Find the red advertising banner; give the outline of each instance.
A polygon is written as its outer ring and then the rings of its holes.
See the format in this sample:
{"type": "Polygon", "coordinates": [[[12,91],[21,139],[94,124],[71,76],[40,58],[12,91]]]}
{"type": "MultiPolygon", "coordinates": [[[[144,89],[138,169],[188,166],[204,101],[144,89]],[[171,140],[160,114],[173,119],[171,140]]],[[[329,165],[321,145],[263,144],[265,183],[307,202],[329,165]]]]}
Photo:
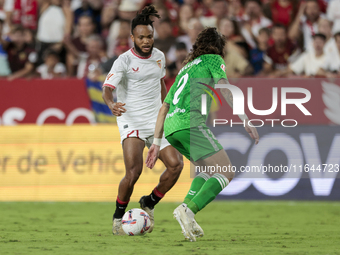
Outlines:
{"type": "Polygon", "coordinates": [[[0,80],[0,125],[35,124],[41,125],[45,123],[65,124],[82,123],[86,123],[95,122],[91,108],[90,101],[86,90],[85,81],[77,79],[65,79],[43,80],[40,79],[28,80],[19,79],[14,81],[0,80]]]}
{"type": "MultiPolygon", "coordinates": [[[[298,125],[304,124],[329,125],[335,124],[340,126],[340,79],[331,80],[325,79],[307,79],[303,78],[299,79],[271,79],[243,78],[241,79],[230,79],[230,83],[236,86],[242,90],[244,98],[244,110],[250,119],[261,119],[267,124],[271,125],[272,121],[264,121],[270,119],[285,120],[292,119],[297,121],[298,125]],[[306,98],[306,102],[301,104],[300,108],[289,99],[303,99],[306,98]],[[255,114],[256,110],[266,110],[273,113],[263,115],[255,114]],[[307,115],[304,109],[308,111],[311,115],[307,115]],[[310,99],[307,101],[309,93],[310,99]]],[[[237,121],[240,121],[238,117],[232,114],[232,110],[226,102],[222,99],[222,104],[215,113],[215,118],[237,121]]]]}
{"type": "MultiPolygon", "coordinates": [[[[293,119],[300,125],[340,125],[340,79],[275,79],[241,78],[243,79],[230,79],[230,83],[238,87],[243,93],[243,103],[245,112],[250,119],[261,119],[267,125],[273,124],[267,119],[276,119],[277,124],[283,120],[293,119]],[[306,98],[306,102],[300,104],[300,109],[296,103],[292,103],[289,99],[302,99],[306,98]],[[257,113],[266,113],[261,116],[257,113]],[[311,114],[306,116],[306,111],[311,114]],[[311,99],[307,99],[309,93],[311,99]],[[297,88],[301,92],[296,92],[297,88]],[[263,112],[268,109],[267,113],[263,112]]],[[[0,125],[32,124],[57,123],[70,125],[74,123],[90,123],[95,121],[91,108],[90,100],[86,90],[85,81],[76,79],[65,79],[45,80],[35,79],[33,80],[16,80],[11,82],[4,80],[0,80],[0,125]]],[[[217,105],[212,107],[214,113],[209,116],[215,119],[224,119],[229,121],[240,122],[239,118],[233,114],[231,109],[223,98],[221,106],[217,99],[217,105]]]]}

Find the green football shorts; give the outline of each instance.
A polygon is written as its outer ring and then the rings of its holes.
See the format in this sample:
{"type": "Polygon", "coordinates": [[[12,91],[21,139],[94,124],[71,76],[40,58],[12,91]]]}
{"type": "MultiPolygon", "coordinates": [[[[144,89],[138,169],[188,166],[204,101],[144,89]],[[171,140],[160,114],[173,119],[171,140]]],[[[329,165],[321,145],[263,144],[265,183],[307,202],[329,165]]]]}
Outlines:
{"type": "Polygon", "coordinates": [[[202,126],[194,127],[189,129],[185,129],[177,131],[166,137],[169,143],[188,159],[195,161],[207,158],[211,156],[219,151],[223,148],[217,140],[214,135],[209,128],[205,125],[200,125],[202,126]]]}

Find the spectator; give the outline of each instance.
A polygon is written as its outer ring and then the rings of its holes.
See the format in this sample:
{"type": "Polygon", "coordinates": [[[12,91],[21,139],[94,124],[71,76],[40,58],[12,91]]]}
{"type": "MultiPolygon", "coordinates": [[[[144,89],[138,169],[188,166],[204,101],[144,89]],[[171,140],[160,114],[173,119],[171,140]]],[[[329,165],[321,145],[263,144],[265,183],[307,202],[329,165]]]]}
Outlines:
{"type": "Polygon", "coordinates": [[[27,77],[32,74],[32,72],[34,69],[34,65],[37,59],[36,52],[25,43],[24,33],[24,29],[19,26],[18,27],[14,27],[10,33],[9,38],[10,36],[10,41],[5,47],[8,55],[8,59],[10,66],[11,72],[12,74],[7,79],[11,81],[18,78],[22,78],[27,77]]]}
{"type": "MultiPolygon", "coordinates": [[[[163,10],[167,10],[165,11],[169,14],[167,14],[167,19],[168,17],[171,21],[172,22],[176,22],[178,18],[179,13],[179,7],[177,2],[173,0],[165,0],[167,1],[163,1],[164,6],[163,10]]],[[[163,17],[162,14],[162,12],[159,12],[161,17],[163,17]]],[[[160,8],[159,8],[160,10],[162,9],[160,8]]]]}
{"type": "Polygon", "coordinates": [[[0,19],[0,76],[7,76],[11,73],[8,61],[8,57],[7,52],[3,49],[2,42],[2,32],[4,21],[0,19]]]}
{"type": "Polygon", "coordinates": [[[36,71],[42,79],[51,79],[59,77],[65,76],[66,72],[66,68],[64,64],[60,63],[60,60],[59,55],[57,52],[51,51],[48,50],[44,55],[44,64],[41,65],[37,67],[36,71]]]}
{"type": "Polygon", "coordinates": [[[331,71],[337,73],[337,75],[340,75],[340,32],[339,32],[335,34],[334,37],[336,44],[336,53],[331,56],[333,56],[332,60],[331,71]]]}
{"type": "Polygon", "coordinates": [[[104,34],[106,38],[110,25],[113,21],[118,15],[118,12],[119,0],[108,0],[110,1],[105,1],[104,6],[102,9],[101,14],[101,22],[102,34],[104,34]]]}
{"type": "Polygon", "coordinates": [[[327,72],[331,70],[332,60],[330,56],[324,53],[324,48],[326,40],[326,35],[316,33],[313,37],[313,43],[314,51],[307,51],[302,54],[296,61],[289,65],[289,72],[298,75],[303,74],[308,77],[313,76],[325,76],[327,72]]]}
{"type": "Polygon", "coordinates": [[[187,33],[188,29],[188,24],[191,18],[193,18],[194,14],[194,11],[192,6],[188,4],[184,4],[180,7],[179,16],[179,26],[181,30],[182,33],[187,33]]]}
{"type": "Polygon", "coordinates": [[[244,14],[244,9],[241,0],[229,0],[229,8],[228,6],[229,11],[229,15],[228,16],[233,18],[237,20],[237,21],[241,21],[244,14]]]}
{"type": "Polygon", "coordinates": [[[246,58],[248,58],[248,53],[249,49],[248,45],[241,34],[237,21],[234,19],[232,19],[225,18],[220,21],[219,26],[219,32],[225,36],[226,36],[228,42],[228,46],[229,50],[235,50],[239,53],[246,58]]]}
{"type": "Polygon", "coordinates": [[[243,17],[243,23],[242,27],[241,32],[248,44],[253,48],[255,48],[256,44],[254,40],[258,35],[261,28],[268,27],[272,26],[272,21],[265,17],[262,12],[261,3],[259,0],[247,0],[245,4],[245,13],[243,17]]]}
{"type": "Polygon", "coordinates": [[[25,28],[24,31],[24,39],[26,44],[31,48],[35,48],[36,44],[35,40],[35,36],[33,32],[33,31],[28,28],[25,28]]]}
{"type": "Polygon", "coordinates": [[[74,11],[74,23],[78,25],[79,18],[82,16],[90,16],[94,22],[96,31],[99,33],[101,32],[101,10],[103,2],[104,1],[92,0],[83,0],[82,2],[82,6],[74,11]]]}
{"type": "Polygon", "coordinates": [[[89,37],[95,32],[95,25],[93,21],[91,16],[84,15],[79,17],[76,29],[76,33],[77,35],[73,40],[72,38],[72,43],[77,50],[81,52],[85,52],[86,50],[86,42],[89,37]]]}
{"type": "Polygon", "coordinates": [[[102,39],[98,36],[97,35],[93,35],[87,40],[86,47],[87,52],[84,54],[79,54],[79,63],[77,72],[77,76],[79,79],[82,78],[86,77],[89,73],[93,72],[98,68],[100,64],[107,61],[107,58],[105,52],[103,48],[103,43],[102,39]]]}
{"type": "Polygon", "coordinates": [[[249,54],[250,55],[249,59],[252,66],[254,70],[254,75],[259,75],[261,72],[263,68],[263,57],[268,48],[268,43],[270,35],[269,29],[267,28],[264,28],[260,29],[259,34],[256,39],[257,44],[256,48],[252,49],[249,54]]]}
{"type": "Polygon", "coordinates": [[[227,16],[228,12],[228,5],[227,1],[223,0],[213,0],[210,9],[213,15],[209,17],[204,17],[203,15],[200,19],[201,22],[204,27],[217,27],[221,19],[225,18],[227,16]]]}
{"type": "Polygon", "coordinates": [[[336,33],[340,31],[340,1],[338,0],[330,0],[328,4],[327,13],[327,18],[332,21],[334,22],[333,31],[331,32],[336,33]]]}
{"type": "Polygon", "coordinates": [[[2,34],[7,36],[10,30],[11,25],[12,27],[12,16],[14,7],[13,2],[13,0],[4,0],[4,2],[2,8],[2,16],[3,18],[0,18],[0,19],[4,21],[3,27],[2,30],[2,34]],[[4,18],[3,16],[5,15],[5,17],[4,18]]]}
{"type": "Polygon", "coordinates": [[[274,24],[281,24],[287,27],[291,24],[295,17],[297,12],[298,6],[298,1],[296,0],[276,0],[272,1],[264,7],[264,13],[268,12],[268,17],[272,20],[274,24]]]}
{"type": "Polygon", "coordinates": [[[0,20],[3,21],[6,19],[6,13],[4,9],[4,6],[5,0],[0,0],[0,20]]]}
{"type": "Polygon", "coordinates": [[[304,49],[308,49],[314,46],[311,46],[313,42],[313,35],[318,32],[318,21],[321,15],[320,8],[317,0],[307,0],[301,3],[298,13],[296,17],[289,30],[288,34],[290,39],[294,42],[296,42],[302,37],[304,41],[304,49]]]}
{"type": "Polygon", "coordinates": [[[176,60],[167,67],[167,77],[166,81],[167,89],[168,91],[175,80],[176,77],[181,68],[184,66],[183,63],[188,53],[185,43],[181,42],[179,42],[175,44],[176,49],[176,53],[175,51],[176,56],[176,60]]]}
{"type": "Polygon", "coordinates": [[[63,0],[48,0],[50,1],[45,1],[41,7],[37,35],[38,40],[45,43],[53,43],[62,42],[64,35],[70,35],[71,33],[73,21],[72,14],[70,7],[67,5],[67,1],[63,0]]]}
{"type": "MultiPolygon", "coordinates": [[[[186,44],[188,53],[192,48],[192,46],[195,42],[198,35],[203,29],[203,27],[199,19],[195,18],[193,18],[189,21],[188,26],[188,31],[187,35],[184,35],[177,38],[177,42],[183,42],[186,44]]],[[[167,55],[167,60],[170,63],[174,62],[176,60],[175,51],[175,46],[172,46],[169,51],[167,55]]]]}
{"type": "Polygon", "coordinates": [[[37,39],[39,42],[39,63],[42,59],[42,55],[48,48],[52,48],[62,55],[61,59],[64,63],[65,59],[66,52],[63,48],[62,42],[65,36],[69,37],[71,34],[73,17],[72,19],[72,12],[66,0],[50,0],[43,3],[41,7],[39,20],[38,24],[37,39]]]}
{"type": "Polygon", "coordinates": [[[154,40],[154,47],[158,48],[160,50],[165,54],[169,51],[170,47],[175,43],[176,39],[173,35],[172,37],[172,28],[170,19],[164,19],[163,21],[162,19],[157,30],[158,38],[154,40]]]}
{"type": "Polygon", "coordinates": [[[326,54],[332,54],[330,55],[336,54],[337,50],[337,48],[335,40],[332,33],[332,29],[333,23],[327,19],[323,18],[320,18],[318,22],[318,29],[319,33],[324,34],[326,37],[326,41],[324,50],[326,54]]]}
{"type": "Polygon", "coordinates": [[[195,11],[199,8],[201,7],[201,2],[200,4],[198,0],[183,0],[183,5],[188,5],[192,6],[193,10],[195,11]]]}
{"type": "Polygon", "coordinates": [[[264,73],[271,76],[275,77],[279,77],[286,73],[288,67],[289,59],[295,56],[296,46],[290,42],[290,41],[287,37],[286,30],[285,26],[281,25],[275,25],[272,30],[272,37],[274,42],[273,46],[269,47],[264,57],[264,73]]]}
{"type": "Polygon", "coordinates": [[[126,46],[124,47],[129,48],[133,47],[133,43],[130,37],[131,32],[129,31],[131,30],[130,25],[130,21],[121,19],[114,22],[113,23],[110,29],[109,35],[107,39],[108,48],[107,49],[107,54],[110,58],[114,56],[120,56],[117,53],[116,48],[120,46],[126,46]]]}
{"type": "Polygon", "coordinates": [[[209,17],[213,16],[213,13],[211,11],[211,5],[213,4],[213,0],[202,0],[197,9],[195,9],[195,16],[198,17],[204,16],[205,17],[209,17]]]}
{"type": "Polygon", "coordinates": [[[142,7],[142,2],[139,0],[121,0],[121,2],[118,8],[118,14],[119,18],[132,21],[132,19],[136,16],[136,12],[140,10],[142,7]]]}
{"type": "MultiPolygon", "coordinates": [[[[125,22],[121,24],[122,20],[127,21],[131,21],[135,17],[136,13],[140,8],[140,4],[137,4],[132,1],[134,0],[122,0],[122,1],[118,8],[118,15],[120,19],[115,20],[111,25],[109,31],[108,35],[106,39],[107,45],[108,46],[107,53],[110,58],[114,56],[114,51],[117,44],[116,40],[118,36],[122,33],[128,33],[128,36],[130,36],[130,23],[125,22]],[[121,27],[125,27],[123,28],[125,29],[121,29],[121,27]],[[126,29],[124,28],[129,27],[126,29]]],[[[133,40],[129,39],[129,44],[132,48],[133,45],[132,41],[133,40]]]]}
{"type": "Polygon", "coordinates": [[[77,32],[78,36],[71,40],[70,41],[70,37],[65,37],[64,40],[64,45],[66,48],[68,52],[67,53],[66,62],[68,73],[68,75],[73,76],[75,73],[76,68],[78,64],[76,60],[76,56],[78,55],[86,52],[86,42],[89,37],[94,33],[95,27],[91,16],[87,16],[86,15],[79,17],[79,18],[77,26],[77,32]]]}
{"type": "Polygon", "coordinates": [[[249,75],[253,73],[253,69],[251,65],[246,58],[245,58],[240,54],[235,51],[230,51],[227,49],[225,53],[224,62],[225,60],[226,68],[226,73],[228,78],[238,78],[240,77],[249,75]]]}
{"type": "Polygon", "coordinates": [[[7,19],[9,28],[12,24],[14,24],[21,25],[22,27],[30,29],[34,31],[37,29],[38,15],[38,1],[36,0],[6,0],[5,7],[6,8],[4,8],[8,15],[8,19],[7,19]]]}

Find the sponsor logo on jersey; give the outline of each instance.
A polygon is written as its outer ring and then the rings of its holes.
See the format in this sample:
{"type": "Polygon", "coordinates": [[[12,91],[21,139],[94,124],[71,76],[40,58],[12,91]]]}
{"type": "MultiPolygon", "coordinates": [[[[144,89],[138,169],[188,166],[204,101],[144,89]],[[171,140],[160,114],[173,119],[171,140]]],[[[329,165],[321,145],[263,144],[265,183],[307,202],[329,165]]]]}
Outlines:
{"type": "Polygon", "coordinates": [[[114,74],[113,73],[109,73],[107,76],[107,80],[109,80],[114,74]]]}
{"type": "Polygon", "coordinates": [[[225,65],[223,64],[221,64],[221,68],[225,73],[225,65]]]}
{"type": "Polygon", "coordinates": [[[161,60],[157,60],[157,64],[160,69],[161,67],[161,60]]]}
{"type": "Polygon", "coordinates": [[[199,58],[196,58],[196,59],[186,65],[180,70],[178,74],[180,74],[180,73],[188,68],[189,68],[194,65],[197,65],[201,62],[203,61],[199,58]]]}
{"type": "Polygon", "coordinates": [[[132,69],[134,72],[138,72],[139,71],[139,67],[135,68],[137,69],[132,68],[132,69]]]}

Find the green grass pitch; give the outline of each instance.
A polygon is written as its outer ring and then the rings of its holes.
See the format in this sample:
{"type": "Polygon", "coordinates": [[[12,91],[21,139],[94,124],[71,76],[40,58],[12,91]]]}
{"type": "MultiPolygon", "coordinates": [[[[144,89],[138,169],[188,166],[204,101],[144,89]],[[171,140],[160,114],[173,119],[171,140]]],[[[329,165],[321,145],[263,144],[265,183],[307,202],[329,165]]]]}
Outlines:
{"type": "MultiPolygon", "coordinates": [[[[80,254],[84,255],[99,254],[121,255],[126,254],[178,255],[185,254],[286,254],[298,255],[307,254],[340,254],[340,202],[301,202],[219,201],[211,203],[195,217],[205,232],[205,236],[194,243],[185,241],[177,221],[173,219],[172,212],[178,204],[172,203],[161,203],[156,207],[155,214],[156,225],[153,233],[142,236],[113,236],[111,232],[111,219],[115,203],[26,203],[8,202],[0,203],[0,255],[31,254],[80,254]]],[[[138,203],[131,203],[128,208],[138,207],[138,203]]]]}

